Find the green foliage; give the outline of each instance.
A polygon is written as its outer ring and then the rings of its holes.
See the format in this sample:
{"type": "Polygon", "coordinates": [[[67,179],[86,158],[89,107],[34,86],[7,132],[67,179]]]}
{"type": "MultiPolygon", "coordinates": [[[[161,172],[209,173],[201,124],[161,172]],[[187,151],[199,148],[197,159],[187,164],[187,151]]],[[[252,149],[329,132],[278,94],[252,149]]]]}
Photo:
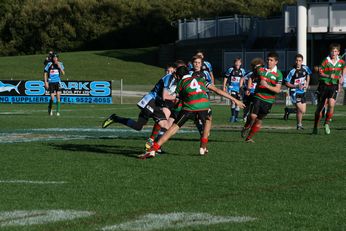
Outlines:
{"type": "Polygon", "coordinates": [[[198,0],[194,1],[174,0],[119,0],[115,1],[109,0],[61,0],[57,1],[45,0],[40,1],[32,0],[3,0],[0,4],[0,55],[32,54],[52,49],[66,51],[88,49],[103,49],[133,47],[145,47],[175,41],[177,36],[177,29],[171,25],[174,21],[184,18],[210,17],[240,14],[259,16],[267,16],[280,11],[282,4],[295,2],[293,0],[269,1],[261,1],[229,0],[225,1],[217,0],[198,0]]]}

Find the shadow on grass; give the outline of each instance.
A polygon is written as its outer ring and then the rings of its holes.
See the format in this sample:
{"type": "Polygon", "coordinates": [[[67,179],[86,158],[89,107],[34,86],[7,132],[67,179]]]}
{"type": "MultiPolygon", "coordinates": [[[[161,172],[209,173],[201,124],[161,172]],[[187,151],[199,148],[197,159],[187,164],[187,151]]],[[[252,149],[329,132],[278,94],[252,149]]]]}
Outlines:
{"type": "Polygon", "coordinates": [[[88,152],[96,154],[105,154],[120,155],[135,158],[137,158],[138,154],[142,154],[143,153],[143,149],[137,147],[133,147],[118,145],[114,145],[92,144],[78,144],[74,143],[62,144],[50,143],[49,146],[51,146],[56,149],[65,151],[76,152],[88,152]]]}

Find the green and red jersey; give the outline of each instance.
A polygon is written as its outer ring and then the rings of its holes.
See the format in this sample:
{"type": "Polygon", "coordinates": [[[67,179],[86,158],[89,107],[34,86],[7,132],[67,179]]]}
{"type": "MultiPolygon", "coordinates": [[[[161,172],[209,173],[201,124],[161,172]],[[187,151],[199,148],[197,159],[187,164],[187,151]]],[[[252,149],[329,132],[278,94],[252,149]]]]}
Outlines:
{"type": "Polygon", "coordinates": [[[210,104],[207,93],[207,86],[209,85],[205,80],[204,78],[200,77],[193,77],[190,75],[186,75],[177,83],[176,93],[179,94],[179,97],[182,103],[182,109],[188,111],[200,111],[207,110],[210,108],[210,104]]]}
{"type": "Polygon", "coordinates": [[[271,91],[263,86],[261,86],[260,82],[261,80],[265,80],[268,84],[270,86],[274,87],[278,84],[282,84],[283,76],[280,70],[277,69],[277,67],[274,67],[272,71],[264,67],[259,67],[257,70],[257,75],[259,76],[258,81],[258,83],[255,92],[255,97],[261,100],[273,104],[275,101],[276,92],[271,91]]]}
{"type": "Polygon", "coordinates": [[[345,67],[345,61],[341,59],[338,56],[335,62],[333,62],[329,55],[322,62],[320,70],[320,74],[325,74],[329,76],[330,77],[322,77],[321,75],[320,81],[326,85],[335,85],[339,84],[339,81],[342,76],[343,72],[343,70],[345,67]],[[334,74],[334,78],[330,78],[331,74],[334,74]]]}

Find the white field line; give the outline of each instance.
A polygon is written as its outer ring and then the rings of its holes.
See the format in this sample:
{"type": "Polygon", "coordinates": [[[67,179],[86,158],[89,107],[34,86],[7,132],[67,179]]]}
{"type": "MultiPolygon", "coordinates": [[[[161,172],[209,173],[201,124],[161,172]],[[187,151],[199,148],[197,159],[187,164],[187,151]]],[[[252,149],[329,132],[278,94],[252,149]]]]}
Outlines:
{"type": "Polygon", "coordinates": [[[0,183],[4,183],[19,184],[64,184],[68,182],[62,181],[39,181],[23,180],[0,180],[0,183]]]}
{"type": "Polygon", "coordinates": [[[17,226],[24,226],[51,223],[61,221],[78,219],[79,218],[91,216],[95,213],[87,211],[63,210],[44,210],[24,211],[18,210],[16,211],[10,211],[0,212],[0,227],[17,226]]]}
{"type": "Polygon", "coordinates": [[[133,231],[149,231],[169,229],[177,229],[191,226],[204,225],[210,225],[222,223],[241,223],[246,222],[253,221],[257,218],[255,218],[244,216],[216,216],[205,213],[186,213],[180,212],[182,213],[156,214],[148,214],[141,217],[139,219],[123,223],[111,226],[107,226],[101,229],[103,231],[118,231],[122,230],[133,231]]]}
{"type": "MultiPolygon", "coordinates": [[[[20,129],[9,132],[4,132],[0,133],[0,143],[12,143],[33,142],[69,140],[75,140],[94,139],[98,137],[117,138],[121,136],[134,135],[145,135],[151,132],[152,128],[146,128],[139,132],[132,129],[126,128],[123,129],[119,128],[109,128],[105,129],[99,128],[40,128],[38,129],[20,129]]],[[[197,129],[183,129],[178,132],[181,133],[198,133],[197,129]]]]}

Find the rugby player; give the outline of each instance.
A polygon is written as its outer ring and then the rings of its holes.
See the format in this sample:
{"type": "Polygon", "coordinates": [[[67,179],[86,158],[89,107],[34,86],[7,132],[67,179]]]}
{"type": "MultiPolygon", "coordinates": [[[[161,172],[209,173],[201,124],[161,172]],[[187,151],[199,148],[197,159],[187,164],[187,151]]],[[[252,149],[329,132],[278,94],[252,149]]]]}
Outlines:
{"type": "Polygon", "coordinates": [[[55,96],[56,96],[57,100],[56,102],[57,106],[56,115],[60,117],[60,105],[61,99],[60,101],[61,90],[60,88],[61,76],[65,74],[64,67],[63,63],[59,61],[57,53],[53,53],[52,56],[51,61],[47,63],[47,64],[44,69],[44,82],[46,90],[48,90],[50,94],[50,99],[48,107],[48,114],[53,117],[53,111],[52,109],[55,96]]]}
{"type": "MultiPolygon", "coordinates": [[[[244,81],[245,72],[244,68],[241,67],[242,63],[242,62],[241,58],[237,57],[239,58],[234,59],[233,66],[227,69],[225,73],[225,75],[223,83],[223,90],[228,92],[229,93],[235,98],[239,100],[241,99],[240,94],[240,89],[242,88],[244,81]]],[[[238,116],[240,109],[239,107],[235,105],[232,101],[231,106],[231,115],[229,121],[233,123],[238,121],[238,116]]]]}
{"type": "Polygon", "coordinates": [[[207,154],[208,150],[207,148],[208,138],[211,126],[211,122],[209,119],[208,112],[210,109],[210,104],[206,93],[207,89],[211,90],[218,94],[223,96],[233,101],[242,108],[244,107],[244,104],[240,101],[236,99],[220,89],[217,88],[213,85],[205,81],[203,77],[198,75],[192,76],[189,73],[188,69],[184,66],[177,68],[176,74],[180,80],[177,85],[176,93],[178,94],[180,99],[182,102],[182,109],[173,124],[161,138],[156,142],[155,142],[150,150],[144,154],[139,156],[139,158],[143,159],[155,157],[157,150],[184,125],[187,120],[191,119],[195,121],[200,119],[203,123],[204,131],[200,141],[199,155],[203,155],[207,154]]]}
{"type": "Polygon", "coordinates": [[[275,95],[279,93],[281,89],[282,81],[283,77],[281,71],[277,67],[277,65],[279,58],[278,54],[275,52],[270,52],[267,56],[267,67],[257,67],[256,72],[258,76],[257,84],[254,97],[253,105],[252,109],[250,113],[250,118],[246,122],[241,132],[242,138],[246,137],[245,141],[250,143],[254,143],[254,140],[252,138],[260,129],[262,125],[262,121],[270,112],[272,105],[275,101],[275,95]]]}
{"type": "Polygon", "coordinates": [[[320,77],[318,89],[319,101],[315,113],[314,126],[313,130],[313,134],[318,134],[318,125],[320,120],[322,116],[322,110],[326,105],[327,111],[324,126],[325,134],[329,135],[331,133],[330,128],[330,122],[333,116],[336,99],[338,93],[341,89],[346,71],[345,61],[339,57],[340,51],[340,44],[333,43],[329,47],[330,54],[323,60],[320,69],[320,77]]]}
{"type": "MultiPolygon", "coordinates": [[[[306,96],[305,94],[306,90],[309,86],[311,71],[309,67],[303,64],[303,57],[300,53],[295,56],[295,64],[293,69],[291,69],[285,79],[285,85],[289,88],[290,96],[292,103],[296,106],[296,110],[297,130],[304,130],[302,123],[303,115],[306,111],[306,96]]],[[[285,108],[285,116],[287,113],[287,120],[288,118],[288,108],[285,108]]]]}

